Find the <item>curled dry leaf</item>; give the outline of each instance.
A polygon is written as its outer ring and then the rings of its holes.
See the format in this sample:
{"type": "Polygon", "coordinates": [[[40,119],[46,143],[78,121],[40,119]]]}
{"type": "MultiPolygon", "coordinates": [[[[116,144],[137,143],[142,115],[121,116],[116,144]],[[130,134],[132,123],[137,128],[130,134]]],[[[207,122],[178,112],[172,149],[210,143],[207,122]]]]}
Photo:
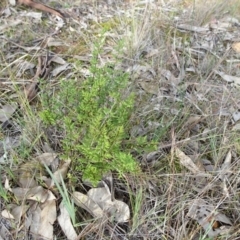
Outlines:
{"type": "Polygon", "coordinates": [[[102,187],[100,188],[93,188],[89,190],[87,194],[88,196],[89,197],[101,207],[101,209],[106,210],[108,203],[111,202],[111,195],[109,189],[104,188],[106,187],[102,187]]]}
{"type": "Polygon", "coordinates": [[[110,214],[111,212],[112,216],[116,222],[125,222],[129,221],[130,217],[130,211],[129,206],[125,203],[121,201],[117,200],[115,200],[114,199],[112,208],[110,210],[110,214]]]}
{"type": "Polygon", "coordinates": [[[60,211],[60,214],[58,218],[57,219],[60,226],[68,240],[76,239],[77,237],[77,235],[72,224],[70,217],[67,210],[66,209],[62,201],[59,207],[60,211]]]}
{"type": "Polygon", "coordinates": [[[117,222],[125,222],[129,220],[130,216],[130,210],[127,204],[121,201],[117,200],[112,200],[112,196],[106,184],[105,187],[97,188],[93,188],[88,191],[87,195],[81,194],[83,193],[75,192],[74,195],[75,203],[79,206],[87,210],[91,214],[95,217],[102,217],[105,215],[111,218],[117,222]]]}
{"type": "Polygon", "coordinates": [[[4,188],[8,191],[12,192],[12,190],[10,186],[8,177],[7,176],[4,184],[4,188]]]}

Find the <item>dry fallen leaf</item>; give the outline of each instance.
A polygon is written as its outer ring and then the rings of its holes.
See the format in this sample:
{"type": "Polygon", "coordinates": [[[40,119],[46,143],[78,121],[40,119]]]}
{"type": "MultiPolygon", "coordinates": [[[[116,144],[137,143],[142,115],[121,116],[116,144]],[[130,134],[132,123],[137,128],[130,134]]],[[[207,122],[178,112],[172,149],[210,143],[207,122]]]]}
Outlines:
{"type": "Polygon", "coordinates": [[[18,175],[16,178],[21,188],[32,188],[37,186],[38,185],[35,179],[35,177],[37,174],[38,176],[41,171],[42,173],[44,169],[40,163],[32,161],[27,161],[27,162],[20,164],[17,171],[18,175]]]}
{"type": "Polygon", "coordinates": [[[26,199],[27,198],[29,200],[34,200],[38,202],[44,203],[48,198],[49,194],[47,189],[45,189],[41,186],[36,186],[38,187],[31,188],[27,193],[26,199]]]}
{"type": "Polygon", "coordinates": [[[10,5],[15,6],[16,4],[16,0],[9,0],[10,5]]]}
{"type": "Polygon", "coordinates": [[[175,151],[176,156],[179,158],[181,164],[188,169],[193,173],[196,174],[204,172],[200,170],[196,164],[192,161],[190,157],[189,157],[183,152],[178,148],[176,146],[175,151]]]}
{"type": "Polygon", "coordinates": [[[12,20],[7,22],[6,24],[2,24],[0,27],[0,33],[3,33],[6,29],[6,32],[9,28],[10,30],[10,27],[13,27],[21,23],[22,23],[22,19],[14,19],[16,18],[12,19],[12,20]]]}
{"type": "Polygon", "coordinates": [[[86,195],[79,192],[74,192],[73,195],[74,201],[76,205],[82,208],[83,208],[89,212],[93,217],[100,218],[104,216],[104,212],[103,211],[99,206],[98,204],[97,204],[90,198],[86,195]]]}
{"type": "Polygon", "coordinates": [[[232,119],[233,117],[234,122],[236,122],[240,120],[240,111],[239,110],[235,111],[232,115],[232,119]]]}
{"type": "Polygon", "coordinates": [[[18,187],[16,188],[12,188],[12,191],[15,197],[18,201],[24,200],[29,189],[27,188],[22,188],[18,187]]]}
{"type": "Polygon", "coordinates": [[[6,209],[1,212],[1,215],[6,218],[9,219],[13,219],[17,222],[15,223],[19,223],[20,220],[23,215],[25,214],[29,207],[27,205],[23,205],[23,204],[19,206],[15,204],[9,204],[6,208],[6,209]]]}
{"type": "Polygon", "coordinates": [[[56,39],[53,37],[48,37],[46,41],[46,43],[48,47],[51,47],[56,46],[54,47],[58,46],[62,46],[66,45],[64,42],[58,39],[56,39]]]}
{"type": "Polygon", "coordinates": [[[71,164],[71,160],[69,159],[67,160],[66,160],[64,164],[55,172],[53,173],[54,177],[54,181],[52,178],[51,187],[55,185],[55,181],[57,181],[57,183],[61,183],[63,178],[64,180],[66,176],[70,165],[71,164]]]}
{"type": "Polygon", "coordinates": [[[9,226],[11,226],[11,221],[7,219],[3,218],[2,217],[1,222],[0,235],[0,239],[3,240],[10,240],[14,239],[12,237],[12,232],[11,234],[9,226]]]}
{"type": "Polygon", "coordinates": [[[51,61],[59,64],[64,65],[67,63],[64,59],[59,56],[55,55],[52,59],[51,61]]]}
{"type": "Polygon", "coordinates": [[[0,122],[2,122],[2,123],[10,119],[12,115],[16,110],[17,108],[17,104],[9,104],[2,106],[2,108],[0,110],[0,122]]]}
{"type": "Polygon", "coordinates": [[[112,196],[107,185],[105,184],[104,183],[104,187],[94,188],[90,189],[86,195],[79,192],[75,192],[73,193],[75,204],[85,209],[92,215],[95,217],[101,217],[106,216],[117,222],[125,222],[129,220],[130,216],[130,211],[129,206],[125,203],[121,201],[112,199],[112,196]]]}
{"type": "Polygon", "coordinates": [[[56,67],[52,72],[52,76],[55,77],[61,73],[70,69],[71,69],[71,67],[67,62],[66,64],[56,67]]]}
{"type": "Polygon", "coordinates": [[[223,163],[220,170],[219,177],[222,181],[223,180],[228,177],[231,173],[231,167],[232,155],[231,150],[229,150],[223,163]]]}
{"type": "Polygon", "coordinates": [[[42,18],[42,13],[40,12],[21,12],[20,16],[23,17],[29,17],[34,19],[34,22],[41,22],[42,18]]]}
{"type": "Polygon", "coordinates": [[[89,190],[87,194],[94,202],[98,204],[107,216],[110,217],[117,222],[125,222],[129,220],[130,216],[130,212],[129,208],[127,204],[121,201],[117,200],[113,200],[110,192],[108,187],[105,183],[104,185],[106,186],[99,188],[93,188],[89,190]]]}
{"type": "Polygon", "coordinates": [[[223,73],[225,72],[217,71],[215,70],[214,72],[220,76],[221,76],[223,80],[227,81],[229,83],[233,83],[234,85],[239,86],[240,84],[240,77],[230,75],[223,73]]]}
{"type": "Polygon", "coordinates": [[[36,157],[38,161],[40,161],[43,165],[46,164],[48,166],[50,166],[53,161],[54,161],[57,156],[57,154],[55,153],[46,153],[48,152],[44,153],[36,157]]]}
{"type": "Polygon", "coordinates": [[[209,237],[215,237],[223,233],[226,233],[226,231],[232,224],[228,217],[227,216],[223,214],[218,212],[215,207],[202,199],[194,199],[190,204],[189,211],[187,215],[189,217],[197,221],[203,228],[209,237]]]}
{"type": "Polygon", "coordinates": [[[198,33],[205,33],[209,31],[209,28],[207,27],[201,27],[185,24],[178,24],[177,27],[178,29],[183,30],[190,31],[198,33]]]}
{"type": "Polygon", "coordinates": [[[155,82],[151,82],[142,80],[142,81],[139,82],[139,84],[144,91],[148,93],[157,95],[159,91],[159,88],[157,83],[155,82]]]}
{"type": "Polygon", "coordinates": [[[77,235],[72,224],[69,214],[62,201],[59,207],[60,211],[60,214],[57,219],[60,226],[68,240],[72,240],[77,238],[77,235]]]}
{"type": "Polygon", "coordinates": [[[240,53],[240,42],[236,42],[232,44],[232,48],[236,53],[240,53]]]}
{"type": "Polygon", "coordinates": [[[16,219],[14,217],[9,210],[5,209],[1,212],[1,216],[7,219],[16,219]]]}
{"type": "Polygon", "coordinates": [[[37,208],[30,208],[28,212],[29,212],[28,214],[28,218],[32,217],[31,218],[30,224],[29,228],[30,226],[30,231],[33,236],[37,236],[39,231],[40,224],[41,218],[41,210],[39,206],[35,207],[37,208]]]}
{"type": "Polygon", "coordinates": [[[21,60],[19,61],[18,62],[18,69],[19,69],[16,75],[17,77],[21,77],[25,72],[25,71],[29,70],[34,69],[35,65],[35,64],[32,63],[25,60],[21,60]]]}
{"type": "Polygon", "coordinates": [[[20,201],[24,200],[25,199],[34,200],[38,202],[42,202],[42,203],[46,201],[47,200],[49,195],[48,190],[45,189],[41,186],[35,186],[37,187],[29,188],[13,188],[12,191],[15,197],[20,201]]]}
{"type": "Polygon", "coordinates": [[[29,102],[30,102],[37,96],[38,90],[38,83],[39,85],[38,81],[33,81],[33,82],[25,86],[24,91],[24,93],[29,102]]]}
{"type": "Polygon", "coordinates": [[[56,220],[57,216],[56,207],[56,200],[50,200],[45,203],[40,215],[41,216],[40,221],[39,227],[38,234],[45,239],[53,239],[53,224],[56,220]]]}

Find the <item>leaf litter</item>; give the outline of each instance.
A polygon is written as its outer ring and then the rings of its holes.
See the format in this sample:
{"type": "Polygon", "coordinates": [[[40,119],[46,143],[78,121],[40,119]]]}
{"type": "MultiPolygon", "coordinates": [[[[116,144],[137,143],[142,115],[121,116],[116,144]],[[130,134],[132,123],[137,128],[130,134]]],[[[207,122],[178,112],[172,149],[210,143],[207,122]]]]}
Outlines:
{"type": "MultiPolygon", "coordinates": [[[[22,143],[23,129],[16,129],[18,118],[25,114],[25,103],[29,103],[32,109],[38,107],[39,86],[42,80],[50,87],[57,85],[59,76],[84,77],[89,75],[88,67],[90,56],[89,52],[78,48],[77,41],[81,41],[84,34],[97,36],[96,32],[97,26],[107,23],[114,18],[121,19],[116,25],[116,31],[110,27],[106,36],[109,44],[100,56],[104,65],[112,61],[110,54],[113,43],[116,39],[126,39],[130,34],[133,38],[124,47],[124,62],[118,66],[130,74],[132,79],[136,84],[136,92],[139,101],[137,107],[139,114],[131,131],[131,136],[146,136],[150,138],[159,135],[164,136],[158,141],[159,149],[153,151],[148,150],[137,156],[148,176],[144,181],[140,178],[128,177],[128,187],[118,179],[114,184],[114,190],[104,182],[95,188],[80,187],[74,190],[69,188],[82,220],[86,221],[85,228],[79,228],[73,225],[63,200],[58,206],[55,182],[44,172],[44,164],[50,167],[58,183],[62,183],[61,178],[67,181],[71,160],[61,161],[55,151],[41,154],[42,139],[35,137],[34,142],[38,147],[33,147],[34,160],[29,155],[26,161],[33,161],[28,165],[19,157],[18,171],[13,168],[13,172],[18,172],[16,176],[1,179],[6,183],[5,190],[16,199],[11,203],[2,203],[1,220],[6,219],[17,226],[21,225],[25,232],[37,239],[54,239],[58,232],[68,239],[74,239],[80,236],[91,235],[91,231],[107,235],[151,239],[165,238],[170,239],[202,239],[201,234],[210,237],[224,236],[228,239],[238,239],[240,232],[232,233],[233,228],[239,226],[239,205],[234,197],[239,189],[238,165],[239,151],[239,141],[231,139],[239,130],[238,102],[239,96],[239,20],[231,16],[218,18],[216,16],[189,23],[191,7],[184,6],[183,12],[177,10],[172,1],[160,7],[155,1],[148,2],[114,3],[106,3],[99,1],[98,7],[83,1],[80,7],[73,7],[65,10],[74,18],[59,20],[49,17],[45,27],[41,24],[44,14],[33,11],[21,12],[19,8],[6,8],[0,15],[1,48],[4,59],[0,73],[0,84],[5,83],[0,97],[12,95],[12,101],[0,101],[0,119],[4,135],[0,140],[1,165],[13,165],[17,150],[22,143]],[[161,19],[155,26],[147,14],[157,17],[155,9],[161,9],[161,19]],[[139,25],[131,26],[129,17],[134,15],[139,21],[139,25]],[[18,86],[24,86],[21,90],[25,102],[14,92],[18,86]],[[86,219],[102,219],[96,224],[98,231],[86,219]],[[139,185],[146,187],[141,200],[137,199],[140,189],[139,185]],[[28,29],[29,36],[25,37],[21,33],[24,28],[28,29]],[[128,225],[130,231],[118,227],[123,223],[128,225]],[[76,59],[85,63],[82,68],[75,63],[76,59]],[[173,128],[177,139],[170,139],[173,128]],[[133,195],[136,202],[131,202],[129,194],[133,195]],[[174,22],[169,17],[169,12],[174,15],[174,22]],[[153,26],[153,31],[149,35],[149,26],[153,26]],[[193,228],[186,218],[193,220],[193,228]],[[57,220],[60,228],[54,229],[57,220]],[[36,168],[40,162],[43,168],[36,168]],[[108,230],[101,232],[101,227],[108,230]],[[67,52],[72,49],[74,54],[67,52]],[[18,21],[15,17],[18,12],[18,21]],[[192,232],[197,227],[198,231],[192,232]],[[132,192],[128,193],[130,187],[132,192]],[[139,201],[141,205],[137,208],[139,201]]],[[[12,228],[6,222],[2,222],[0,236],[4,239],[11,239],[12,228]]],[[[15,226],[16,237],[22,230],[15,226]]],[[[84,48],[88,48],[92,44],[90,40],[84,48]]],[[[202,15],[209,14],[199,8],[202,15]]]]}

